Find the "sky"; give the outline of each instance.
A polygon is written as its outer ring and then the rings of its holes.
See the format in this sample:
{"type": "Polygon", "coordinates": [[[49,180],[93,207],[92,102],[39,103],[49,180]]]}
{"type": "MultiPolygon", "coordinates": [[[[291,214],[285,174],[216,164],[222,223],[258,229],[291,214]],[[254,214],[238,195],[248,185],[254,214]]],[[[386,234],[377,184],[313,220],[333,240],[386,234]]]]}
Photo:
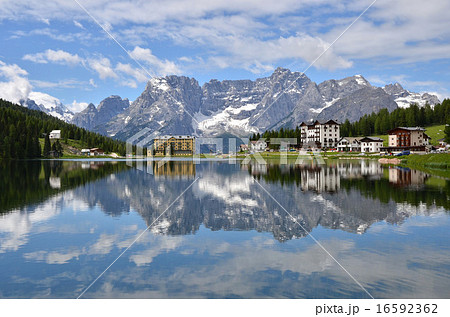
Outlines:
{"type": "Polygon", "coordinates": [[[197,78],[200,85],[212,79],[253,79],[270,76],[277,67],[283,67],[303,73],[317,83],[330,79],[337,79],[360,74],[377,86],[398,82],[411,91],[436,93],[441,100],[450,96],[450,20],[446,17],[450,9],[450,1],[434,0],[425,1],[411,0],[275,0],[158,0],[53,0],[41,1],[19,0],[0,0],[0,97],[14,102],[39,94],[58,99],[74,112],[80,111],[91,102],[97,105],[107,96],[116,95],[134,100],[142,93],[148,80],[154,76],[179,75],[197,78]]]}

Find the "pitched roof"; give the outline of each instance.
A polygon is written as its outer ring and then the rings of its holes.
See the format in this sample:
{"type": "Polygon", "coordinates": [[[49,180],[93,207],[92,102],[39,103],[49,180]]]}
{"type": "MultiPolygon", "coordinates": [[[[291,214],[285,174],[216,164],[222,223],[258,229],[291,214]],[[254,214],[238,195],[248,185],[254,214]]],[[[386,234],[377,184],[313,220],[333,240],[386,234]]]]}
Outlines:
{"type": "Polygon", "coordinates": [[[330,119],[331,120],[321,121],[317,120],[313,121],[308,122],[310,123],[303,122],[299,125],[302,126],[313,126],[317,124],[323,125],[328,124],[332,124],[341,125],[336,120],[330,119]]]}
{"type": "Polygon", "coordinates": [[[359,140],[361,142],[383,142],[385,141],[381,138],[373,137],[365,137],[359,140]]]}
{"type": "Polygon", "coordinates": [[[388,133],[390,133],[397,130],[401,130],[414,131],[425,131],[425,129],[421,127],[396,127],[396,128],[389,130],[388,133]]]}
{"type": "Polygon", "coordinates": [[[353,143],[355,141],[359,142],[362,137],[342,137],[339,141],[339,142],[344,139],[345,139],[351,143],[353,143]]]}

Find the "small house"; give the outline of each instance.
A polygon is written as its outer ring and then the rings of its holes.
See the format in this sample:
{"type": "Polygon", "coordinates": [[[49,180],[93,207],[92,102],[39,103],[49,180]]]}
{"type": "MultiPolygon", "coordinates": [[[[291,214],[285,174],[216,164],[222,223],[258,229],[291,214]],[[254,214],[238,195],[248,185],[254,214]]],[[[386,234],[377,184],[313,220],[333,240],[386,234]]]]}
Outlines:
{"type": "Polygon", "coordinates": [[[52,139],[56,140],[61,139],[61,130],[54,130],[50,132],[49,137],[51,139],[52,139]]]}
{"type": "Polygon", "coordinates": [[[250,149],[249,148],[247,144],[241,144],[240,147],[240,151],[242,152],[246,152],[250,149]]]}
{"type": "Polygon", "coordinates": [[[99,148],[94,148],[90,149],[90,156],[96,156],[103,155],[105,154],[103,150],[99,148]]]}
{"type": "Polygon", "coordinates": [[[250,144],[250,149],[253,151],[258,152],[265,151],[265,150],[267,147],[267,143],[264,139],[260,139],[256,141],[251,141],[250,144]]]}

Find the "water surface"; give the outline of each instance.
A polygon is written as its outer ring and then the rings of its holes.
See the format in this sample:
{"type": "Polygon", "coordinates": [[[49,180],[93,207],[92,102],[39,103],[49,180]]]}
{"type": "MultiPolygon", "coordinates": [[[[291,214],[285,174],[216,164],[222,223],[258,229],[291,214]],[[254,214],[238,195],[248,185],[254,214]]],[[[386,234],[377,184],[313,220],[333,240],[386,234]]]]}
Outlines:
{"type": "Polygon", "coordinates": [[[125,162],[77,161],[0,162],[0,298],[76,298],[101,273],[150,225],[149,230],[84,294],[82,298],[368,298],[368,294],[350,278],[328,254],[311,239],[310,234],[376,298],[448,298],[450,294],[449,210],[450,180],[407,169],[383,167],[374,161],[331,161],[326,165],[231,164],[211,161],[195,164],[188,160],[168,163],[159,168],[157,164],[151,163],[130,167],[125,162]]]}

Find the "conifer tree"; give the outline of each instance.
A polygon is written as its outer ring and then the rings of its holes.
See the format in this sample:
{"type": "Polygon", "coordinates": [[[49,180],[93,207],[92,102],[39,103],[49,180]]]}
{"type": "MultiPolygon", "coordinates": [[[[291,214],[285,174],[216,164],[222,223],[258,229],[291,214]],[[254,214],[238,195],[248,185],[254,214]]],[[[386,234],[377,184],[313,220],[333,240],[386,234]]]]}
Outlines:
{"type": "Polygon", "coordinates": [[[49,137],[49,136],[48,132],[45,136],[44,148],[43,155],[44,157],[48,157],[50,154],[51,149],[51,145],[49,137]]]}

